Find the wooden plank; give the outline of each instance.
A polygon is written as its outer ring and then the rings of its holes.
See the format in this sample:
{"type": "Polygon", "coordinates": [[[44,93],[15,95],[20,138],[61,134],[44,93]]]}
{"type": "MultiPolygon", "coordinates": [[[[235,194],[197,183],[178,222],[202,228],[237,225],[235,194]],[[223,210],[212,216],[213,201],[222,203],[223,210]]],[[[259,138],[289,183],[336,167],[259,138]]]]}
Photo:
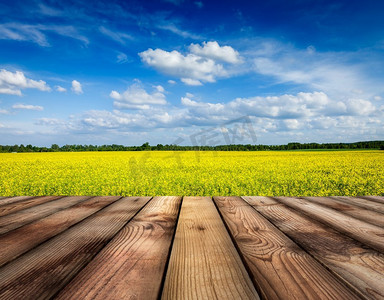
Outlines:
{"type": "Polygon", "coordinates": [[[106,206],[122,197],[113,197],[107,196],[105,197],[98,197],[92,198],[69,208],[46,217],[9,232],[0,236],[0,243],[2,246],[0,260],[0,266],[1,266],[16,258],[29,250],[37,246],[52,237],[64,231],[70,227],[97,212],[106,206]]]}
{"type": "Polygon", "coordinates": [[[361,198],[352,197],[344,196],[333,196],[329,198],[336,199],[345,203],[355,205],[365,209],[371,210],[380,213],[384,214],[384,204],[370,200],[365,199],[361,198]]]}
{"type": "Polygon", "coordinates": [[[150,197],[126,197],[115,202],[89,218],[27,253],[21,257],[0,268],[0,299],[50,299],[68,283],[115,235],[137,212],[141,207],[147,203],[150,197]]]}
{"type": "Polygon", "coordinates": [[[256,208],[255,209],[288,236],[318,260],[325,265],[341,278],[347,282],[351,288],[357,289],[362,298],[373,299],[384,299],[384,292],[383,288],[384,276],[384,255],[368,248],[356,241],[346,236],[342,235],[338,232],[327,226],[295,211],[282,204],[278,205],[277,201],[270,199],[271,204],[261,205],[258,199],[250,197],[245,200],[256,208]]]}
{"type": "Polygon", "coordinates": [[[210,197],[184,197],[166,278],[162,295],[162,299],[260,299],[235,247],[210,197]]]}
{"type": "Polygon", "coordinates": [[[350,204],[346,202],[338,200],[334,197],[331,198],[327,197],[299,197],[310,201],[317,204],[322,205],[327,207],[341,212],[345,214],[349,215],[366,222],[379,226],[384,227],[384,215],[375,211],[370,210],[362,208],[358,206],[350,204]]]}
{"type": "Polygon", "coordinates": [[[12,214],[0,217],[0,235],[34,221],[47,216],[56,212],[74,205],[87,199],[92,198],[85,196],[74,196],[70,197],[66,197],[46,203],[32,207],[27,209],[16,212],[12,214]]]}
{"type": "Polygon", "coordinates": [[[157,299],[160,291],[162,279],[169,254],[171,243],[173,237],[181,201],[181,197],[156,197],[122,229],[119,233],[59,294],[56,299],[157,299]]]}
{"type": "Polygon", "coordinates": [[[39,196],[41,197],[30,198],[32,199],[27,199],[8,204],[0,207],[0,217],[25,209],[54,200],[64,197],[62,196],[39,196]]]}
{"type": "Polygon", "coordinates": [[[358,196],[358,198],[366,199],[369,200],[384,204],[384,196],[358,196]]]}
{"type": "Polygon", "coordinates": [[[263,299],[360,299],[357,295],[326,269],[317,261],[280,231],[249,205],[247,207],[241,204],[245,201],[238,197],[213,197],[248,267],[252,275],[254,282],[258,287],[263,299]]]}
{"type": "Polygon", "coordinates": [[[9,204],[14,203],[20,201],[35,198],[37,197],[31,196],[17,196],[15,197],[2,197],[4,198],[0,200],[0,207],[9,204]]]}
{"type": "Polygon", "coordinates": [[[364,222],[351,216],[346,215],[335,210],[316,204],[304,199],[288,197],[274,197],[274,198],[292,208],[303,212],[310,217],[323,223],[361,242],[362,243],[382,252],[384,251],[384,229],[378,226],[364,222]]]}

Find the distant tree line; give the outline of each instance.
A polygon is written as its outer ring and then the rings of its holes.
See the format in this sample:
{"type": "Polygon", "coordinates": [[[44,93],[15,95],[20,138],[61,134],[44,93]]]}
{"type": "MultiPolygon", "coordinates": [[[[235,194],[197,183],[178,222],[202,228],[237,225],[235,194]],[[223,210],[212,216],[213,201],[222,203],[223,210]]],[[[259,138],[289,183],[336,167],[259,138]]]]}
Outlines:
{"type": "Polygon", "coordinates": [[[0,145],[0,153],[25,152],[70,152],[93,151],[192,151],[252,151],[275,150],[303,150],[342,149],[346,150],[361,149],[379,149],[384,150],[384,141],[362,141],[364,142],[346,143],[299,143],[295,142],[284,145],[258,145],[244,144],[209,146],[182,146],[173,144],[169,145],[156,144],[156,146],[152,146],[147,142],[140,146],[127,146],[114,144],[110,145],[66,145],[60,146],[56,144],[51,145],[51,147],[41,147],[29,145],[0,145]]]}

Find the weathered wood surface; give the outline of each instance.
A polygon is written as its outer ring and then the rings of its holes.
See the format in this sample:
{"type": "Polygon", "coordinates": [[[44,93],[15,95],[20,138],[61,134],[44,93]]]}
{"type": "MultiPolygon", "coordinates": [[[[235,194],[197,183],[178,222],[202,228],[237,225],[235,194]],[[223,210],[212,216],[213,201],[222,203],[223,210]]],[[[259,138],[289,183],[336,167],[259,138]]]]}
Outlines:
{"type": "MultiPolygon", "coordinates": [[[[371,299],[377,299],[384,298],[384,291],[383,287],[384,279],[384,255],[366,247],[362,244],[344,235],[340,235],[337,231],[294,210],[272,199],[265,200],[261,197],[242,197],[266,218],[299,245],[330,269],[348,284],[351,288],[355,288],[362,297],[367,297],[371,299]]],[[[322,197],[318,199],[326,200],[322,197]]]]}
{"type": "Polygon", "coordinates": [[[384,204],[384,196],[361,196],[357,197],[360,198],[369,200],[377,202],[384,204]]]}
{"type": "Polygon", "coordinates": [[[341,196],[336,196],[332,197],[329,198],[333,199],[336,199],[343,202],[348,204],[352,204],[357,206],[384,214],[384,203],[382,203],[368,199],[351,197],[341,196]]]}
{"type": "Polygon", "coordinates": [[[61,198],[60,196],[44,196],[40,197],[28,198],[21,201],[12,202],[0,207],[0,217],[3,216],[31,207],[53,200],[61,198]]]}
{"type": "Polygon", "coordinates": [[[338,198],[334,197],[335,198],[321,197],[302,197],[305,199],[310,201],[327,207],[341,212],[366,222],[379,226],[384,227],[384,214],[379,213],[368,209],[359,207],[359,206],[342,201],[338,198]]]}
{"type": "Polygon", "coordinates": [[[134,219],[126,225],[104,249],[88,264],[56,298],[60,299],[157,299],[160,292],[161,285],[177,219],[181,197],[155,197],[134,219]]]}
{"type": "Polygon", "coordinates": [[[92,259],[138,211],[150,198],[124,198],[115,202],[82,222],[35,248],[19,258],[12,261],[0,269],[0,299],[49,299],[66,286],[71,279],[85,266],[89,263],[92,259]]]}
{"type": "Polygon", "coordinates": [[[251,273],[255,283],[259,288],[264,299],[322,299],[326,298],[341,299],[357,299],[359,298],[346,287],[332,274],[310,255],[302,249],[268,221],[240,197],[213,197],[216,203],[251,273]]]}
{"type": "Polygon", "coordinates": [[[64,231],[70,227],[95,213],[120,198],[121,197],[95,197],[62,211],[56,213],[6,233],[0,236],[0,245],[2,245],[0,260],[0,266],[5,264],[52,237],[64,231]]]}
{"type": "Polygon", "coordinates": [[[384,196],[341,197],[213,197],[124,197],[63,197],[56,196],[34,197],[21,196],[0,198],[0,299],[216,299],[259,299],[296,299],[384,299],[384,237],[383,218],[384,196]]]}
{"type": "Polygon", "coordinates": [[[259,299],[258,295],[236,249],[232,242],[220,217],[210,197],[185,197],[183,201],[176,234],[162,296],[162,299],[259,299]]]}
{"type": "Polygon", "coordinates": [[[13,203],[24,200],[29,199],[35,198],[37,197],[25,196],[18,196],[16,197],[2,197],[0,200],[0,207],[5,205],[13,203]]]}
{"type": "Polygon", "coordinates": [[[275,197],[279,202],[283,203],[292,208],[303,212],[312,218],[326,224],[347,235],[379,251],[384,252],[384,228],[371,224],[365,222],[337,211],[321,205],[315,204],[307,200],[303,199],[288,197],[275,197]]]}
{"type": "Polygon", "coordinates": [[[0,234],[3,234],[9,231],[20,227],[24,225],[52,214],[56,212],[74,205],[85,200],[91,198],[84,196],[76,196],[72,197],[66,197],[62,198],[29,208],[13,213],[13,214],[0,217],[0,234]]]}

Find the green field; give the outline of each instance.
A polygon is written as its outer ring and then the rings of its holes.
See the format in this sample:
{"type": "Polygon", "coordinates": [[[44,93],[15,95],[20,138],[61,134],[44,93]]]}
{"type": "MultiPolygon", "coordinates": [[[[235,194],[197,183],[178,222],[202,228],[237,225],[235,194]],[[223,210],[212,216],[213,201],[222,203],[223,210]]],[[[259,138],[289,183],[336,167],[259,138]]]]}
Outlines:
{"type": "Polygon", "coordinates": [[[139,152],[67,152],[45,153],[18,153],[0,154],[0,196],[29,195],[190,195],[254,195],[287,196],[372,195],[384,195],[384,151],[271,151],[249,152],[192,152],[143,151],[139,152]]]}

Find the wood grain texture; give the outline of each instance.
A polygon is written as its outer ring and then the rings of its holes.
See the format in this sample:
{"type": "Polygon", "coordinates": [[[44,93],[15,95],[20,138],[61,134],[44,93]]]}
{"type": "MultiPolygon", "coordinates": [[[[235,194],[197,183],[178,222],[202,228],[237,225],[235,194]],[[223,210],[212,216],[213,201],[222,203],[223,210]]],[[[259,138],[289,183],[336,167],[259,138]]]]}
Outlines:
{"type": "Polygon", "coordinates": [[[379,202],[362,198],[351,197],[345,196],[333,196],[329,198],[338,200],[348,204],[352,204],[369,210],[376,211],[376,212],[384,214],[384,204],[379,202]]]}
{"type": "Polygon", "coordinates": [[[31,196],[17,196],[15,197],[3,197],[0,201],[0,207],[9,204],[14,203],[20,201],[35,198],[37,197],[31,196]]]}
{"type": "Polygon", "coordinates": [[[245,206],[240,204],[244,201],[239,197],[213,197],[253,277],[255,283],[259,288],[263,299],[360,299],[357,295],[311,256],[280,231],[249,205],[245,206]]]}
{"type": "Polygon", "coordinates": [[[50,299],[68,283],[115,235],[135,214],[141,207],[147,203],[150,197],[126,197],[117,201],[80,223],[30,251],[19,258],[0,268],[0,299],[50,299]]]}
{"type": "Polygon", "coordinates": [[[260,299],[235,247],[210,197],[184,197],[166,278],[162,295],[162,299],[260,299]]]}
{"type": "Polygon", "coordinates": [[[384,227],[384,214],[379,213],[375,211],[369,210],[340,200],[336,198],[322,197],[299,197],[305,199],[317,204],[322,205],[327,207],[341,212],[361,220],[377,226],[384,227]]]}
{"type": "Polygon", "coordinates": [[[358,198],[366,199],[369,200],[384,204],[384,196],[358,196],[358,198]]]}
{"type": "Polygon", "coordinates": [[[323,223],[359,241],[363,244],[367,245],[381,252],[384,252],[384,229],[380,227],[365,222],[332,209],[316,204],[304,199],[288,197],[272,197],[279,201],[296,210],[303,212],[310,217],[323,223]]]}
{"type": "Polygon", "coordinates": [[[245,200],[255,207],[261,214],[304,249],[325,265],[342,279],[346,281],[352,289],[356,289],[362,298],[371,299],[384,299],[384,291],[383,287],[384,279],[384,255],[366,247],[358,242],[326,226],[319,222],[309,218],[272,199],[265,205],[260,204],[258,197],[249,197],[245,200]]]}
{"type": "Polygon", "coordinates": [[[44,203],[64,197],[62,196],[41,196],[39,197],[35,197],[30,199],[26,199],[21,201],[14,202],[0,207],[0,217],[3,216],[31,207],[44,203]]]}
{"type": "Polygon", "coordinates": [[[36,221],[4,234],[0,236],[0,245],[2,245],[0,260],[0,267],[47,240],[64,231],[70,227],[95,213],[110,204],[119,199],[121,197],[108,197],[95,197],[78,204],[63,211],[58,212],[42,219],[36,221]]]}
{"type": "Polygon", "coordinates": [[[34,221],[47,216],[56,212],[74,205],[87,199],[92,198],[85,196],[73,196],[71,197],[66,197],[51,201],[46,203],[22,210],[6,216],[0,217],[0,235],[34,221]]]}
{"type": "Polygon", "coordinates": [[[68,286],[60,292],[56,299],[157,299],[160,291],[161,284],[173,237],[181,201],[181,197],[155,197],[140,211],[90,263],[74,278],[68,286]]]}

